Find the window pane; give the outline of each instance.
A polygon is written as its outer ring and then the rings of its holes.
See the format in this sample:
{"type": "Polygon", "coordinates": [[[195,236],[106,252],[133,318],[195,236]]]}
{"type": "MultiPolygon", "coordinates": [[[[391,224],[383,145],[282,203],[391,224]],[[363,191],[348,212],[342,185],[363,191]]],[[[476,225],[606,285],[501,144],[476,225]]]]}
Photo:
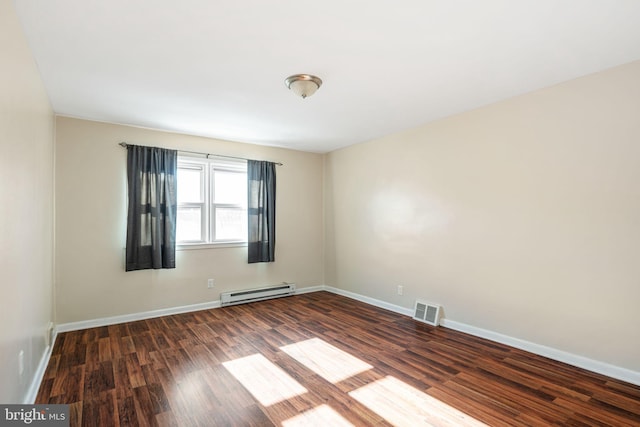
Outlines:
{"type": "Polygon", "coordinates": [[[219,207],[215,209],[216,214],[215,219],[216,240],[238,240],[245,241],[247,237],[247,213],[246,209],[238,208],[223,208],[219,207]]]}
{"type": "Polygon", "coordinates": [[[179,207],[177,211],[176,234],[176,241],[202,241],[202,211],[201,207],[179,207]]]}
{"type": "Polygon", "coordinates": [[[198,169],[183,167],[179,167],[177,177],[177,199],[178,203],[198,203],[203,202],[202,179],[203,171],[202,169],[198,169]]]}
{"type": "Polygon", "coordinates": [[[220,204],[227,204],[246,205],[247,200],[247,182],[246,173],[214,170],[214,182],[215,186],[214,191],[215,203],[220,204]]]}

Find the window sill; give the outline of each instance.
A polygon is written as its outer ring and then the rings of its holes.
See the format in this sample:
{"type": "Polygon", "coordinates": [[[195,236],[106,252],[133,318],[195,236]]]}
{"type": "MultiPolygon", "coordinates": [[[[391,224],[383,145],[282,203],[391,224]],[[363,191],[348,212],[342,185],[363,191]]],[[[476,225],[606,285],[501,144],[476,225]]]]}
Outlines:
{"type": "Polygon", "coordinates": [[[248,242],[220,242],[218,243],[202,243],[180,244],[176,244],[176,250],[180,251],[185,250],[190,250],[213,249],[223,248],[242,247],[246,247],[248,242]]]}

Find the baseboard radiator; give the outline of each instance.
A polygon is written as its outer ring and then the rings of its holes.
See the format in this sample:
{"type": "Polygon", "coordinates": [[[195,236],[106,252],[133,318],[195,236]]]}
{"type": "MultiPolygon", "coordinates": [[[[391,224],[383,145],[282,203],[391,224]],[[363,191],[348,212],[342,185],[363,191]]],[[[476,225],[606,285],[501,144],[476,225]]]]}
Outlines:
{"type": "Polygon", "coordinates": [[[227,306],[252,302],[292,295],[295,293],[296,285],[292,283],[283,283],[278,285],[239,291],[221,293],[220,302],[221,300],[221,306],[227,306]]]}

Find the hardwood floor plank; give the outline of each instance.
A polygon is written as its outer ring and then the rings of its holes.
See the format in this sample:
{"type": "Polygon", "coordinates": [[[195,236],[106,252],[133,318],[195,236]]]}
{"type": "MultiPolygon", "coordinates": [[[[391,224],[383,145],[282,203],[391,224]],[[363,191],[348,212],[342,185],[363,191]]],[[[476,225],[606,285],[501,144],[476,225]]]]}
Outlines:
{"type": "MultiPolygon", "coordinates": [[[[69,413],[70,427],[76,427],[81,425],[82,421],[82,416],[83,402],[80,401],[69,404],[69,413]]],[[[63,401],[59,403],[64,403],[63,401]]]]}
{"type": "Polygon", "coordinates": [[[132,354],[136,352],[135,345],[131,336],[127,335],[120,338],[120,342],[119,344],[120,350],[122,355],[132,354]]]}
{"type": "Polygon", "coordinates": [[[552,404],[553,396],[540,396],[534,393],[529,389],[515,387],[500,381],[493,381],[493,377],[488,378],[480,373],[467,373],[465,372],[456,377],[453,381],[463,384],[469,388],[474,388],[476,391],[485,393],[486,396],[507,406],[512,408],[518,413],[526,413],[532,411],[549,423],[556,421],[564,422],[571,414],[571,412],[552,404]]]}
{"type": "MultiPolygon", "coordinates": [[[[155,417],[159,427],[181,427],[185,424],[180,424],[172,412],[164,412],[159,414],[155,417]]],[[[218,424],[221,425],[223,424],[218,424]]]]}
{"type": "Polygon", "coordinates": [[[46,399],[50,396],[52,396],[52,395],[51,391],[53,386],[54,378],[43,378],[36,397],[36,401],[42,401],[46,399]]]}
{"type": "Polygon", "coordinates": [[[99,346],[99,342],[97,341],[92,341],[94,342],[89,342],[86,344],[86,348],[85,363],[95,363],[100,361],[99,346]]]}
{"type": "Polygon", "coordinates": [[[142,366],[139,361],[136,353],[129,353],[122,358],[125,364],[129,386],[132,388],[140,387],[146,385],[146,382],[142,370],[142,366]]]}
{"type": "Polygon", "coordinates": [[[147,387],[149,395],[153,410],[153,413],[157,415],[164,412],[170,411],[171,409],[169,402],[164,391],[159,383],[150,383],[147,387]]]}
{"type": "Polygon", "coordinates": [[[440,400],[444,403],[459,409],[478,420],[489,424],[496,427],[501,426],[516,426],[529,427],[529,424],[517,420],[519,413],[510,408],[488,400],[485,395],[466,388],[458,384],[448,382],[442,385],[428,389],[428,394],[440,400]]]}
{"type": "Polygon", "coordinates": [[[152,401],[148,386],[142,386],[133,388],[133,400],[138,423],[141,426],[157,426],[158,424],[155,415],[162,411],[155,411],[154,402],[152,401]]]}
{"type": "MultiPolygon", "coordinates": [[[[86,352],[87,348],[86,344],[82,343],[75,344],[69,344],[70,349],[68,350],[63,349],[60,359],[59,366],[61,368],[68,368],[76,366],[83,365],[86,363],[86,352]]],[[[65,348],[67,347],[67,343],[71,343],[73,341],[69,340],[65,342],[65,348]]]]}
{"type": "Polygon", "coordinates": [[[84,365],[81,365],[59,370],[58,373],[53,382],[50,397],[61,396],[65,401],[65,403],[72,403],[83,400],[85,384],[85,370],[84,365]]]}
{"type": "Polygon", "coordinates": [[[56,377],[59,363],[60,359],[60,354],[54,354],[52,351],[52,354],[50,358],[44,374],[43,377],[44,380],[50,379],[54,379],[56,377]]]}
{"type": "Polygon", "coordinates": [[[118,399],[118,420],[121,426],[139,426],[137,418],[136,406],[134,400],[133,394],[131,392],[129,395],[118,399]]]}
{"type": "Polygon", "coordinates": [[[640,400],[640,388],[628,383],[625,383],[617,381],[612,381],[606,380],[605,386],[610,390],[615,392],[621,396],[625,396],[634,401],[640,400]]]}
{"type": "Polygon", "coordinates": [[[118,413],[116,404],[114,391],[101,393],[94,398],[85,399],[82,403],[82,426],[121,426],[117,415],[118,413]]]}
{"type": "Polygon", "coordinates": [[[219,335],[216,333],[206,324],[196,324],[190,325],[190,329],[195,335],[199,342],[205,343],[210,342],[215,342],[219,335]]]}
{"type": "Polygon", "coordinates": [[[364,426],[386,426],[430,418],[437,425],[457,419],[469,424],[482,423],[493,426],[640,426],[640,387],[577,368],[507,346],[441,327],[432,327],[397,314],[325,291],[243,305],[188,313],[59,334],[37,395],[36,403],[69,403],[71,426],[299,426],[307,423],[364,426]],[[290,395],[277,386],[267,396],[279,396],[272,403],[265,396],[262,403],[250,392],[258,380],[263,388],[295,383],[302,388],[290,395]],[[271,372],[238,363],[239,359],[257,357],[271,372]],[[395,406],[391,390],[401,390],[402,398],[395,406]],[[427,402],[430,412],[415,402],[427,402]],[[235,376],[226,366],[234,366],[235,376]]]}
{"type": "Polygon", "coordinates": [[[101,362],[86,365],[85,369],[84,392],[84,399],[98,399],[102,393],[112,390],[115,390],[115,382],[113,372],[113,365],[111,361],[101,362]]]}
{"type": "Polygon", "coordinates": [[[569,410],[584,419],[588,419],[601,425],[630,426],[638,426],[638,422],[632,420],[607,411],[589,402],[571,400],[564,397],[559,397],[553,402],[558,406],[569,410]]]}

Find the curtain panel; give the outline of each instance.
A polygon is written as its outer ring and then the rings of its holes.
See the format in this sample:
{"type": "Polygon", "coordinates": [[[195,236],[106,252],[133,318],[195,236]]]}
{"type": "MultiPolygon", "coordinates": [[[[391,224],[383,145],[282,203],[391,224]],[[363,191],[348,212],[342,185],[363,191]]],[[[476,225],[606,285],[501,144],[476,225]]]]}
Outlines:
{"type": "Polygon", "coordinates": [[[177,201],[176,193],[177,151],[153,147],[127,145],[128,207],[126,252],[126,271],[148,269],[175,268],[175,244],[177,201]]]}
{"type": "Polygon", "coordinates": [[[276,182],[275,163],[263,161],[248,160],[247,167],[248,193],[248,263],[269,262],[275,262],[275,247],[276,237],[275,233],[276,189],[276,182]]]}

